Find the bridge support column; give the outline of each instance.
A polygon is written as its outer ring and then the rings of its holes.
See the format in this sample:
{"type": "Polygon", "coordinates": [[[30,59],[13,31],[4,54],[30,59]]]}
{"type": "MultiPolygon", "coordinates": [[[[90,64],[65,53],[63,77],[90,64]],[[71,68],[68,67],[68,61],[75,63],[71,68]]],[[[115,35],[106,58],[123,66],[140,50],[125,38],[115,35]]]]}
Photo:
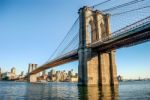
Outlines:
{"type": "Polygon", "coordinates": [[[87,47],[89,43],[94,42],[92,41],[96,41],[97,37],[96,31],[91,31],[95,29],[96,29],[96,25],[94,25],[95,23],[94,24],[95,18],[97,16],[93,16],[95,15],[91,8],[85,7],[84,7],[80,9],[79,12],[80,17],[79,18],[80,22],[79,39],[79,52],[78,50],[79,60],[78,74],[79,78],[78,76],[79,85],[98,85],[99,81],[98,70],[99,72],[98,61],[98,54],[97,52],[93,52],[92,49],[91,49],[87,47]]]}
{"type": "Polygon", "coordinates": [[[30,75],[31,72],[37,68],[37,64],[29,64],[28,69],[28,76],[29,74],[28,78],[28,82],[37,82],[37,74],[34,74],[30,75]]]}
{"type": "Polygon", "coordinates": [[[77,84],[81,85],[85,85],[89,86],[98,85],[99,81],[98,83],[99,80],[98,75],[98,69],[99,71],[98,66],[98,55],[92,54],[91,55],[91,50],[89,49],[83,49],[79,50],[79,56],[80,54],[79,60],[78,75],[79,83],[77,84]],[[91,57],[92,56],[94,57],[91,57]]]}
{"type": "Polygon", "coordinates": [[[97,41],[98,40],[103,40],[110,35],[109,17],[108,15],[98,11],[94,11],[90,8],[88,7],[84,7],[79,10],[80,29],[79,27],[79,47],[78,52],[79,58],[78,77],[79,86],[80,85],[88,85],[86,86],[95,85],[116,85],[118,84],[117,77],[115,59],[115,53],[114,51],[106,52],[101,52],[94,50],[88,46],[90,45],[90,44],[97,41]]]}
{"type": "Polygon", "coordinates": [[[99,70],[100,68],[99,73],[99,77],[100,81],[99,79],[99,85],[117,85],[118,84],[117,75],[117,71],[115,61],[115,51],[111,51],[108,53],[100,53],[99,56],[99,70]]]}
{"type": "Polygon", "coordinates": [[[28,80],[30,82],[37,82],[37,75],[35,74],[31,75],[29,75],[28,80]]]}

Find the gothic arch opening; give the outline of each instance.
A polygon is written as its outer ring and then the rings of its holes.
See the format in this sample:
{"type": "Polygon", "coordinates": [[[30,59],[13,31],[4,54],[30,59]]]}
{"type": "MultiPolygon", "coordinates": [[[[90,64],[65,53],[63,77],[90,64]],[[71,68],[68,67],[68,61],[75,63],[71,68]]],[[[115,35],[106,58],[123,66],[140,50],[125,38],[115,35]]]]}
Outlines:
{"type": "Polygon", "coordinates": [[[87,44],[94,42],[93,41],[94,36],[95,26],[92,18],[91,18],[88,24],[87,30],[88,32],[87,37],[88,35],[87,40],[87,44]]]}
{"type": "Polygon", "coordinates": [[[101,28],[100,33],[101,36],[100,36],[103,40],[106,36],[106,32],[105,25],[103,20],[102,18],[100,25],[100,30],[101,28]]]}
{"type": "Polygon", "coordinates": [[[88,25],[88,43],[92,43],[92,29],[91,20],[88,25]]]}

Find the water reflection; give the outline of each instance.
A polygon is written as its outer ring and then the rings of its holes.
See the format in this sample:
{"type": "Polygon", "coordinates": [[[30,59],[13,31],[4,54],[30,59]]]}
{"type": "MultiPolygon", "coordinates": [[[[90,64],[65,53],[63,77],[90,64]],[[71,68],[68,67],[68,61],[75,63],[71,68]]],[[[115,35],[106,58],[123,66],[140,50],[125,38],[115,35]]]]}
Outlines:
{"type": "Polygon", "coordinates": [[[118,100],[118,87],[112,88],[108,87],[110,86],[100,87],[91,87],[77,86],[77,83],[69,83],[65,82],[59,83],[31,83],[7,82],[0,82],[0,100],[118,100]]]}
{"type": "Polygon", "coordinates": [[[121,82],[119,85],[119,97],[118,94],[118,86],[112,87],[107,86],[99,87],[79,87],[78,88],[77,83],[69,83],[65,82],[59,83],[35,83],[15,82],[1,82],[0,80],[0,100],[120,100],[140,100],[150,100],[150,81],[139,81],[125,82],[121,82]]]}
{"type": "Polygon", "coordinates": [[[79,99],[82,100],[118,100],[118,86],[111,87],[109,86],[96,87],[94,86],[85,87],[79,86],[78,89],[79,95],[79,99]]]}
{"type": "Polygon", "coordinates": [[[48,100],[50,99],[55,100],[59,99],[60,100],[77,100],[77,99],[82,100],[118,100],[118,86],[112,87],[108,86],[98,87],[91,86],[87,87],[83,86],[77,86],[77,84],[63,83],[58,83],[52,84],[54,83],[48,84],[37,84],[31,83],[33,84],[28,84],[26,92],[26,97],[30,100],[44,100],[42,99],[48,100]]]}
{"type": "Polygon", "coordinates": [[[76,83],[68,83],[62,82],[64,83],[42,83],[44,84],[40,83],[33,83],[28,84],[27,88],[26,93],[27,100],[70,100],[74,99],[72,100],[77,100],[78,98],[77,88],[76,83]]]}
{"type": "Polygon", "coordinates": [[[26,96],[24,97],[28,97],[25,99],[29,98],[27,99],[31,100],[29,99],[33,100],[37,100],[44,99],[46,96],[48,91],[49,91],[47,87],[46,89],[47,85],[48,84],[40,84],[32,83],[27,85],[26,96]]]}

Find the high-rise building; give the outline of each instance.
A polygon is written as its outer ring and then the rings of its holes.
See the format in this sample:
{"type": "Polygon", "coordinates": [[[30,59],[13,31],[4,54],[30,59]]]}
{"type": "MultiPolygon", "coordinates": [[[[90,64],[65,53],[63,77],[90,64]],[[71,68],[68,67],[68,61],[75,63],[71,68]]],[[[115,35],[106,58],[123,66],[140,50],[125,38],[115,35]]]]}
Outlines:
{"type": "Polygon", "coordinates": [[[78,73],[75,73],[75,77],[78,77],[78,73]]]}
{"type": "Polygon", "coordinates": [[[21,74],[22,77],[24,75],[24,71],[22,71],[21,74]]]}
{"type": "Polygon", "coordinates": [[[70,70],[72,71],[68,71],[68,76],[71,77],[73,76],[73,69],[70,70]]]}
{"type": "Polygon", "coordinates": [[[56,81],[60,81],[61,77],[60,71],[56,71],[56,81]]]}
{"type": "Polygon", "coordinates": [[[123,81],[123,76],[120,75],[117,77],[118,81],[123,81]]]}
{"type": "Polygon", "coordinates": [[[2,79],[7,80],[12,80],[16,78],[17,77],[14,73],[10,72],[6,72],[2,74],[2,79]]]}
{"type": "Polygon", "coordinates": [[[11,70],[11,74],[12,72],[15,76],[16,74],[16,68],[14,66],[11,70]]]}
{"type": "Polygon", "coordinates": [[[65,70],[61,72],[61,81],[66,81],[67,77],[67,73],[65,71],[65,70]]]}
{"type": "Polygon", "coordinates": [[[45,70],[43,71],[42,72],[42,76],[46,75],[46,70],[45,70]]]}
{"type": "Polygon", "coordinates": [[[2,75],[1,68],[0,69],[0,81],[2,79],[2,75]]]}
{"type": "Polygon", "coordinates": [[[0,69],[0,74],[1,72],[1,67],[0,69]]]}
{"type": "Polygon", "coordinates": [[[55,73],[55,71],[53,69],[48,72],[48,76],[50,76],[50,77],[54,75],[55,73]]]}
{"type": "Polygon", "coordinates": [[[50,81],[55,81],[56,79],[56,73],[53,69],[48,72],[48,77],[50,81]]]}

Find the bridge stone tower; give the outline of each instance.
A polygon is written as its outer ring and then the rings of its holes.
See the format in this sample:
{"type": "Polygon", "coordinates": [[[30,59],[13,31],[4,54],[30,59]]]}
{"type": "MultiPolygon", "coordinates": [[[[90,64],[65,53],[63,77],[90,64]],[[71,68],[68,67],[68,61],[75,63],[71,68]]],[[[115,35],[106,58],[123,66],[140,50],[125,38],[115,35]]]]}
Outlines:
{"type": "Polygon", "coordinates": [[[31,72],[37,68],[37,64],[29,64],[28,69],[28,74],[29,76],[28,77],[28,81],[31,82],[37,82],[37,75],[35,74],[29,75],[30,71],[31,72]]]}
{"type": "Polygon", "coordinates": [[[86,86],[95,85],[116,85],[118,84],[117,77],[115,59],[115,51],[113,50],[105,52],[94,51],[90,48],[89,47],[90,44],[95,42],[98,41],[103,41],[106,37],[111,36],[109,14],[103,14],[102,12],[95,10],[97,11],[93,11],[93,9],[85,6],[85,7],[79,9],[79,18],[80,22],[79,35],[79,47],[78,51],[79,59],[79,64],[78,71],[79,75],[78,77],[79,85],[88,85],[86,86]]]}

